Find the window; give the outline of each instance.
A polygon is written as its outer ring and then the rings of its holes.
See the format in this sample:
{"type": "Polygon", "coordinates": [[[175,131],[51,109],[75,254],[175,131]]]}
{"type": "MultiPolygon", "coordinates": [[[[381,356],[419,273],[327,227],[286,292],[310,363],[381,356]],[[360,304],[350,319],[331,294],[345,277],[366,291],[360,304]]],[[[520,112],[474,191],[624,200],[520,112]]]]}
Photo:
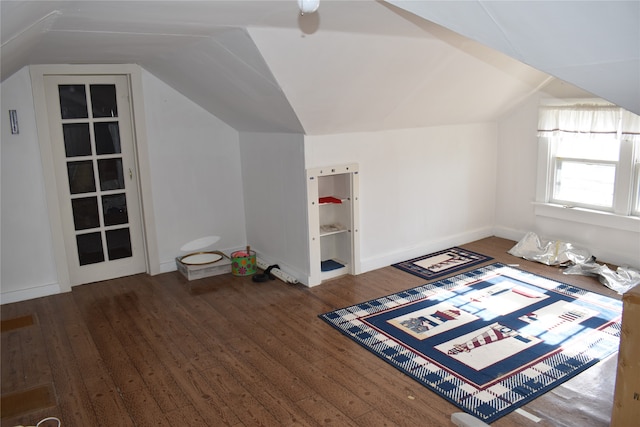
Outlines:
{"type": "Polygon", "coordinates": [[[634,168],[634,174],[635,178],[634,185],[635,189],[634,198],[634,202],[632,214],[637,215],[635,216],[640,216],[640,161],[637,156],[634,168]]]}
{"type": "Polygon", "coordinates": [[[544,106],[540,107],[538,134],[541,147],[541,160],[540,171],[544,176],[539,178],[539,184],[545,187],[538,194],[538,201],[570,207],[578,207],[624,215],[640,216],[640,117],[615,106],[609,105],[577,105],[573,106],[544,106]]]}

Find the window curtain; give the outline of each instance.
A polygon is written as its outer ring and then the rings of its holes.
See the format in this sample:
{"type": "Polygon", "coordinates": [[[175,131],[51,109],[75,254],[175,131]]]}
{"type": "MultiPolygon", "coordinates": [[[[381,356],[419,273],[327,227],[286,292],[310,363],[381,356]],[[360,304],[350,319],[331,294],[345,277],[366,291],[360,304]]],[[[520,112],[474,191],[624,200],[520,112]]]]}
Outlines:
{"type": "Polygon", "coordinates": [[[634,142],[640,143],[640,116],[637,115],[625,110],[622,110],[621,115],[621,135],[623,139],[630,140],[634,142]]]}
{"type": "Polygon", "coordinates": [[[623,139],[640,140],[640,116],[634,114],[618,107],[614,106],[578,105],[574,106],[541,106],[539,110],[538,137],[553,137],[563,133],[575,133],[596,134],[600,135],[607,134],[615,135],[620,134],[623,139]]]}

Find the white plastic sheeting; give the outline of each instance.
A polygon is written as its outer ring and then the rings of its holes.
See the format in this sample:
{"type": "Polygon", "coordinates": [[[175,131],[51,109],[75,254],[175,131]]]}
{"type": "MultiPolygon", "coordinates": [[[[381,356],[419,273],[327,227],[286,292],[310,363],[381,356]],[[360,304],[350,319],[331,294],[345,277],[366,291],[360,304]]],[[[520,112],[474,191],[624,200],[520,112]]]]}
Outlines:
{"type": "Polygon", "coordinates": [[[577,247],[571,243],[557,240],[546,240],[542,239],[532,232],[528,232],[515,246],[508,251],[509,254],[532,261],[539,262],[548,265],[554,265],[567,267],[562,274],[570,274],[592,276],[597,276],[600,282],[604,285],[620,294],[622,294],[634,286],[640,283],[640,270],[626,266],[619,266],[616,271],[611,270],[606,264],[597,264],[595,259],[587,249],[577,247]]]}
{"type": "Polygon", "coordinates": [[[573,274],[593,276],[598,276],[599,281],[606,286],[620,294],[624,293],[636,285],[640,283],[640,270],[625,266],[618,267],[615,272],[605,264],[600,265],[594,261],[589,261],[582,264],[577,264],[569,267],[562,273],[567,274],[573,274]]]}
{"type": "Polygon", "coordinates": [[[509,254],[529,260],[539,262],[548,265],[554,265],[565,266],[575,264],[580,264],[588,261],[592,256],[588,250],[574,246],[572,243],[557,240],[553,241],[540,239],[534,232],[528,232],[513,248],[508,251],[509,254]]]}

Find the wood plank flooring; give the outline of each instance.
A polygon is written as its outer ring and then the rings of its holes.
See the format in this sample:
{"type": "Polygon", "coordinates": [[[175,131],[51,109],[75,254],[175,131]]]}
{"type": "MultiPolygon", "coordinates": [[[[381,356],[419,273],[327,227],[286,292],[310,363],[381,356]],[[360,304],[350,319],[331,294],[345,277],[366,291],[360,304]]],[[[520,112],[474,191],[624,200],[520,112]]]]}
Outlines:
{"type": "MultiPolygon", "coordinates": [[[[420,285],[426,281],[389,266],[372,272],[335,279],[312,288],[275,281],[254,284],[250,279],[225,275],[188,282],[177,271],[156,276],[139,275],[74,287],[73,292],[1,306],[2,320],[33,316],[34,322],[2,332],[1,364],[1,391],[3,396],[45,386],[54,389],[56,405],[12,416],[2,415],[1,426],[31,425],[48,416],[60,417],[63,427],[118,426],[451,426],[450,415],[460,410],[356,344],[320,320],[318,314],[420,285]]],[[[493,426],[609,426],[617,354],[525,406],[525,414],[514,412],[495,422],[493,426]]],[[[590,277],[562,275],[560,269],[518,259],[506,253],[516,242],[493,237],[462,246],[493,257],[496,261],[520,264],[520,268],[620,299],[618,295],[590,277]]]]}

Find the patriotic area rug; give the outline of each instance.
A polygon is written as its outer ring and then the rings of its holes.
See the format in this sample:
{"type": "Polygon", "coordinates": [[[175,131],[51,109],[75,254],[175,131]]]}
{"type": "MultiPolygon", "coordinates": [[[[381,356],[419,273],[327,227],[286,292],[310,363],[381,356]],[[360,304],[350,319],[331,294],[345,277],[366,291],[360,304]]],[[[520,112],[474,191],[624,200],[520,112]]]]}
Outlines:
{"type": "Polygon", "coordinates": [[[493,259],[494,258],[457,247],[451,248],[392,265],[397,268],[420,277],[427,280],[438,278],[455,272],[493,259]]]}
{"type": "Polygon", "coordinates": [[[618,350],[622,305],[621,301],[496,263],[469,272],[377,299],[323,314],[319,317],[373,353],[468,413],[488,423],[492,422],[555,387],[618,350]]]}

